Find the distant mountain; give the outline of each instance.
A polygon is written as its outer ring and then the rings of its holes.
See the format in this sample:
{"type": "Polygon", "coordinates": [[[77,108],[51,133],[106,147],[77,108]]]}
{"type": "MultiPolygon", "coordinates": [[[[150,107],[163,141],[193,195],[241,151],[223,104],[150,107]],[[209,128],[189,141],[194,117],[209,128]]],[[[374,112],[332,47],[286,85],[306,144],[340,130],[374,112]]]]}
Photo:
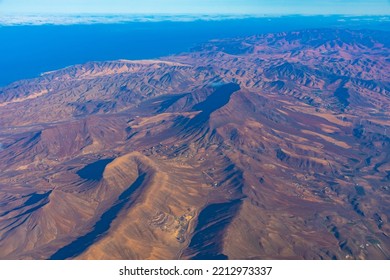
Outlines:
{"type": "Polygon", "coordinates": [[[390,259],[390,88],[389,32],[320,29],[211,41],[185,53],[154,60],[92,62],[42,74],[39,78],[16,82],[0,90],[0,259],[367,259],[390,259]]]}

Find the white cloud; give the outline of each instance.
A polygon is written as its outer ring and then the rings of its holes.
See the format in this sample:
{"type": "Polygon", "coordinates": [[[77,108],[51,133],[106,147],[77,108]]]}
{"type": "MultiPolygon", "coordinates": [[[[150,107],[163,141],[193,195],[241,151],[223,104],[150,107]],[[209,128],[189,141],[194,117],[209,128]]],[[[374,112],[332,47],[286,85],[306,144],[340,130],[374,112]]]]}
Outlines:
{"type": "MultiPolygon", "coordinates": [[[[273,14],[267,15],[195,15],[162,15],[142,15],[138,14],[130,15],[101,15],[83,14],[77,15],[73,14],[67,15],[48,15],[44,14],[38,15],[20,15],[17,14],[13,15],[4,15],[0,17],[0,26],[36,25],[65,25],[88,24],[110,24],[136,22],[160,22],[164,21],[181,22],[188,22],[197,20],[210,21],[214,21],[232,19],[259,18],[265,17],[270,18],[280,17],[284,15],[273,14]]],[[[390,21],[390,17],[386,16],[362,16],[343,16],[337,20],[341,22],[350,21],[359,21],[363,20],[380,21],[384,22],[390,21]]]]}
{"type": "Polygon", "coordinates": [[[104,24],[136,22],[150,22],[173,21],[181,22],[199,20],[213,20],[236,19],[241,19],[251,17],[250,15],[147,15],[149,16],[141,15],[75,15],[58,15],[54,16],[46,15],[7,15],[0,17],[0,25],[4,26],[27,25],[63,25],[86,24],[104,24]]]}

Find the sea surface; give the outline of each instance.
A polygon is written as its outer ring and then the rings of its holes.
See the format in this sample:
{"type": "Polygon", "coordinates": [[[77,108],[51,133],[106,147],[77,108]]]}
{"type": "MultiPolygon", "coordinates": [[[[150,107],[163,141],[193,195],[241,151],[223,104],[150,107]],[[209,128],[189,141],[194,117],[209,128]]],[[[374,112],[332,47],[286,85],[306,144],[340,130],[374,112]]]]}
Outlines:
{"type": "Polygon", "coordinates": [[[158,22],[139,22],[115,24],[67,25],[15,26],[0,26],[0,87],[22,79],[34,78],[44,72],[59,69],[71,65],[83,63],[90,61],[98,61],[122,59],[151,59],[178,53],[190,51],[192,47],[212,39],[248,36],[262,33],[299,30],[311,28],[327,28],[331,27],[346,28],[359,28],[384,29],[389,30],[389,22],[374,18],[345,18],[337,16],[288,16],[284,17],[236,19],[211,21],[201,20],[186,22],[174,22],[170,21],[158,22]]]}

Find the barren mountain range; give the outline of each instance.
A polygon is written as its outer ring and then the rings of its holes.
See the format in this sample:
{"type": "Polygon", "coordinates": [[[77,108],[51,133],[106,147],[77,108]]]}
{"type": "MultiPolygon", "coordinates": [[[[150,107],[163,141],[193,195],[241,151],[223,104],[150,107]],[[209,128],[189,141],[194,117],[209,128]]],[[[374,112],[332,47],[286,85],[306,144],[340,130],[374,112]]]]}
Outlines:
{"type": "Polygon", "coordinates": [[[195,48],[190,52],[153,60],[92,62],[46,73],[35,79],[16,82],[0,89],[0,259],[334,259],[390,259],[390,36],[388,32],[333,29],[320,29],[211,41],[195,48]]]}

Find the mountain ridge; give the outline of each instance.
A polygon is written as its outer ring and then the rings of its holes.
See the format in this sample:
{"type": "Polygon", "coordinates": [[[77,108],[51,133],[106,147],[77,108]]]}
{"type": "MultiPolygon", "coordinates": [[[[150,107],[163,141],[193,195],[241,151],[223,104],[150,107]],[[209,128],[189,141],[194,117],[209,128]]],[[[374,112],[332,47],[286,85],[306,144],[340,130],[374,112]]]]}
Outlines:
{"type": "Polygon", "coordinates": [[[17,82],[0,89],[0,249],[1,259],[47,259],[51,258],[108,259],[386,259],[390,257],[389,193],[390,151],[390,90],[388,32],[358,31],[325,29],[282,33],[211,41],[187,53],[164,57],[157,61],[130,61],[92,62],[47,73],[35,79],[17,82]],[[105,231],[76,254],[69,254],[67,249],[103,223],[105,231]],[[141,175],[146,178],[133,196],[121,196],[141,175]],[[107,214],[119,204],[124,205],[113,216],[107,214]]]}

